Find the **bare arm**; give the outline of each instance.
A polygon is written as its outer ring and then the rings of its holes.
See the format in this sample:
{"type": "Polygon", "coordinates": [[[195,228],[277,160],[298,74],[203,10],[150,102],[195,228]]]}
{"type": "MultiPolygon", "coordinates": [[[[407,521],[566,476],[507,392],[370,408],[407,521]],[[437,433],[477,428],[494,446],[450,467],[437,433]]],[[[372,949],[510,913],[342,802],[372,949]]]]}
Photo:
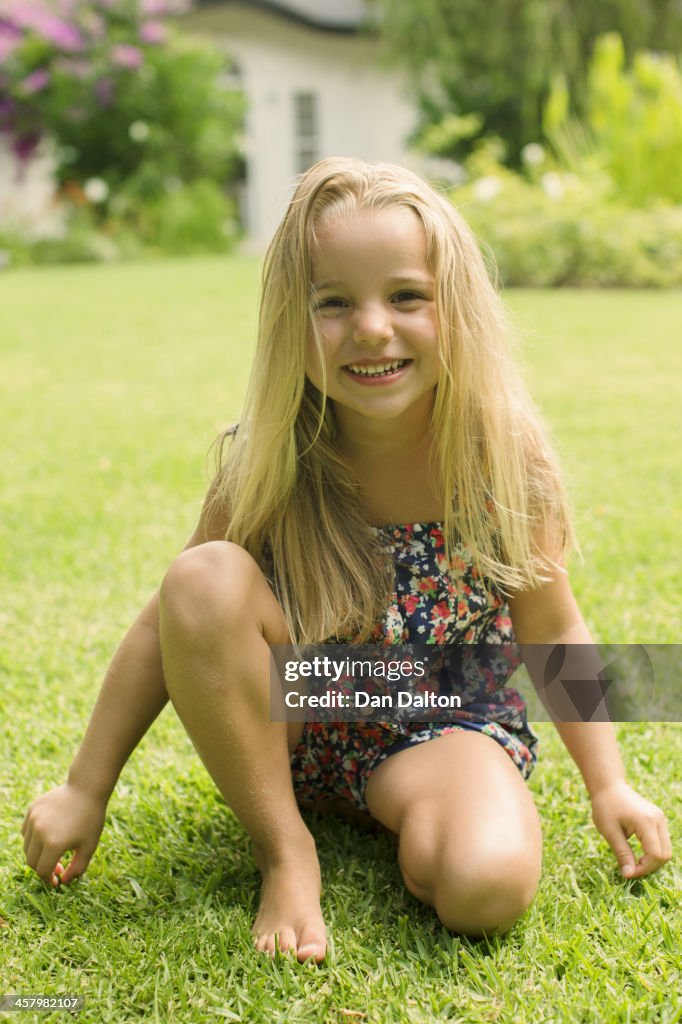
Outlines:
{"type": "Polygon", "coordinates": [[[168,698],[164,682],[159,639],[159,599],[157,591],[128,632],[115,654],[106,674],[83,740],[69,771],[68,782],[97,798],[108,801],[121,771],[129,757],[167,702],[168,698]]]}
{"type": "MultiPolygon", "coordinates": [[[[69,771],[66,783],[38,798],[30,807],[23,823],[24,847],[28,864],[49,884],[68,883],[85,871],[97,846],[104,823],[107,803],[122,769],[133,751],[168,701],[163,673],[159,635],[159,596],[156,592],[125,636],[109,667],[82,742],[69,771]],[[66,870],[59,860],[69,849],[75,852],[66,870]]],[[[200,522],[185,547],[192,547],[224,536],[226,523],[208,519],[205,503],[200,522]]]]}
{"type": "MultiPolygon", "coordinates": [[[[582,775],[591,801],[594,823],[612,848],[626,877],[639,877],[657,869],[671,857],[671,847],[666,821],[660,809],[636,793],[628,784],[613,725],[609,722],[555,722],[556,728],[582,775]],[[640,840],[644,853],[637,863],[628,839],[635,833],[640,840]]],[[[557,569],[550,582],[535,590],[523,591],[509,602],[516,638],[521,645],[594,644],[571,590],[567,574],[557,569]]],[[[543,682],[544,659],[538,659],[531,646],[525,659],[533,684],[540,690],[543,682]]]]}

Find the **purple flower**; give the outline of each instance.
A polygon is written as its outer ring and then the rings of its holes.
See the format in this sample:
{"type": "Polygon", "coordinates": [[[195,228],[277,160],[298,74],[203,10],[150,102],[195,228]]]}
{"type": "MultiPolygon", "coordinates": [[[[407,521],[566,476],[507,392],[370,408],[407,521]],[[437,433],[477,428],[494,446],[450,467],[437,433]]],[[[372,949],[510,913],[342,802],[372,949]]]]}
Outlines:
{"type": "Polygon", "coordinates": [[[69,52],[80,52],[84,46],[84,40],[80,31],[74,26],[56,16],[48,9],[40,3],[35,2],[31,3],[18,2],[6,3],[7,12],[17,26],[32,30],[60,49],[69,52]]]}
{"type": "Polygon", "coordinates": [[[26,163],[31,157],[40,143],[41,135],[38,131],[24,133],[14,138],[12,142],[12,150],[20,162],[26,163]]]}
{"type": "Polygon", "coordinates": [[[84,38],[76,27],[57,18],[49,17],[42,22],[39,30],[43,36],[57,47],[67,52],[81,52],[84,47],[84,38]]]}
{"type": "Polygon", "coordinates": [[[156,21],[149,21],[142,26],[139,32],[139,37],[141,42],[151,45],[158,44],[165,42],[168,36],[168,28],[160,22],[156,21]]]}
{"type": "Polygon", "coordinates": [[[6,22],[0,21],[0,61],[5,61],[20,44],[22,33],[14,26],[6,22]]]}
{"type": "Polygon", "coordinates": [[[21,81],[21,89],[25,94],[30,95],[37,93],[45,89],[49,83],[51,77],[49,72],[44,69],[37,69],[21,81]]]}
{"type": "Polygon", "coordinates": [[[136,47],[125,44],[118,44],[112,48],[111,57],[114,64],[129,69],[135,69],[140,67],[143,62],[143,55],[141,50],[136,47]]]}

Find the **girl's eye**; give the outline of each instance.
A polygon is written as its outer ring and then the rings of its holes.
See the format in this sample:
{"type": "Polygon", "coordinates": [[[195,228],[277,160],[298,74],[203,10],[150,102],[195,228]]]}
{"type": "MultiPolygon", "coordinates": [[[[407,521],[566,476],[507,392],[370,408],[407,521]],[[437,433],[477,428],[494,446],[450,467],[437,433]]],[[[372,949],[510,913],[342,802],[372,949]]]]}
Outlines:
{"type": "Polygon", "coordinates": [[[392,297],[392,301],[399,304],[402,303],[407,303],[419,301],[423,299],[423,295],[414,291],[405,290],[397,293],[392,297]]]}
{"type": "Polygon", "coordinates": [[[314,306],[315,311],[319,312],[319,311],[339,309],[344,308],[347,304],[344,299],[337,297],[329,297],[315,301],[314,306]]]}

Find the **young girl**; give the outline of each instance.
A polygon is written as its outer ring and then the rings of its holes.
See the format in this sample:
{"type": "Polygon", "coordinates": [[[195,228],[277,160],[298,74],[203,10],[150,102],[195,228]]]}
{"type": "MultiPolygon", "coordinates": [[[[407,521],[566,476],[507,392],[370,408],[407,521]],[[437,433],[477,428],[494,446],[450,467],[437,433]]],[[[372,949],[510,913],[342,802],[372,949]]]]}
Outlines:
{"type": "MultiPolygon", "coordinates": [[[[270,720],[270,645],[296,642],[473,643],[582,644],[590,641],[563,567],[573,537],[557,464],[509,353],[505,316],[471,234],[452,206],[412,173],[396,167],[338,159],[322,161],[304,175],[265,259],[257,351],[241,423],[224,437],[222,462],[195,532],[116,652],[67,783],[34,801],[23,824],[27,862],[48,884],[67,884],[85,871],[98,843],[109,798],[125,761],[169,698],[222,795],[250,836],[263,884],[254,930],[256,949],[273,955],[278,945],[301,960],[323,960],[326,944],[315,843],[298,804],[353,811],[397,834],[399,865],[409,891],[433,908],[447,929],[474,936],[507,930],[530,904],[541,873],[541,836],[538,816],[524,780],[534,764],[536,743],[520,696],[509,688],[479,716],[463,710],[448,723],[283,723],[270,720]],[[59,863],[65,851],[74,851],[68,868],[59,863]]],[[[587,783],[595,824],[610,844],[627,879],[647,875],[671,857],[664,814],[627,785],[611,725],[589,723],[556,726],[587,783]],[[635,833],[644,851],[637,862],[627,839],[635,833]]]]}

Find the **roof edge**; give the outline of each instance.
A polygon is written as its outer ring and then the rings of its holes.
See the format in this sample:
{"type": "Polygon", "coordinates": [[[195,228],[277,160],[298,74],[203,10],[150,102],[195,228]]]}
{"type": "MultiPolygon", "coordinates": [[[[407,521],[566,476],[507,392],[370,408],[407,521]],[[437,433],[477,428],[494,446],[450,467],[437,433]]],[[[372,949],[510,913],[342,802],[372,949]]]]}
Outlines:
{"type": "Polygon", "coordinates": [[[320,32],[348,35],[357,35],[371,25],[370,19],[360,21],[356,25],[352,25],[347,22],[321,21],[309,16],[302,12],[285,9],[272,0],[197,0],[197,9],[213,7],[215,8],[235,5],[241,3],[246,7],[263,11],[277,16],[283,19],[320,32]]]}

